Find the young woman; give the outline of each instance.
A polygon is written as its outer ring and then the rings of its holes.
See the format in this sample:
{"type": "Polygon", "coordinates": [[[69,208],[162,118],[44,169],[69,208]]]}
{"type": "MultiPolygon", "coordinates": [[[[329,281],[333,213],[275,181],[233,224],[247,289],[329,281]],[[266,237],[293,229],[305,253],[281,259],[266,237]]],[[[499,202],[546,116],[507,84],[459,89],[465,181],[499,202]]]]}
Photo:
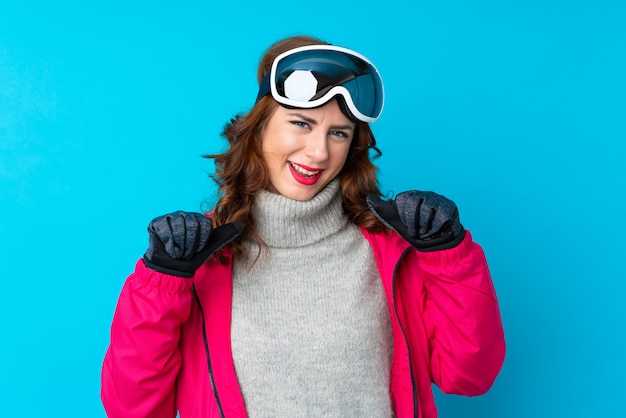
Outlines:
{"type": "Polygon", "coordinates": [[[383,106],[383,85],[375,66],[359,53],[307,37],[294,37],[277,42],[264,54],[257,73],[260,87],[256,103],[249,113],[233,118],[223,132],[230,145],[224,154],[214,155],[220,198],[211,215],[178,211],[154,219],[149,226],[149,247],[124,285],[113,320],[110,343],[102,371],[102,400],[109,417],[206,417],[436,417],[431,381],[447,393],[478,396],[489,389],[503,364],[505,347],[499,309],[484,254],[461,224],[454,202],[432,192],[411,191],[398,194],[393,201],[381,200],[370,152],[379,152],[369,124],[378,118],[383,106]]]}

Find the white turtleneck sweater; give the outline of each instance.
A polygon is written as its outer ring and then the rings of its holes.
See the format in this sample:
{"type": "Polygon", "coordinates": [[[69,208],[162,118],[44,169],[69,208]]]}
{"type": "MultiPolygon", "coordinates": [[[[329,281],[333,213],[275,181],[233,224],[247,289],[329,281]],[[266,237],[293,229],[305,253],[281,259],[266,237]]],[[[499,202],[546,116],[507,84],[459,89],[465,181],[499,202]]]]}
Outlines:
{"type": "Polygon", "coordinates": [[[336,179],[309,201],[298,201],[265,191],[258,195],[252,214],[256,228],[269,247],[254,264],[258,248],[254,242],[246,242],[248,252],[233,265],[232,347],[236,371],[250,417],[391,417],[392,413],[389,389],[392,347],[392,334],[388,306],[371,247],[358,228],[343,216],[339,183],[336,179]]]}

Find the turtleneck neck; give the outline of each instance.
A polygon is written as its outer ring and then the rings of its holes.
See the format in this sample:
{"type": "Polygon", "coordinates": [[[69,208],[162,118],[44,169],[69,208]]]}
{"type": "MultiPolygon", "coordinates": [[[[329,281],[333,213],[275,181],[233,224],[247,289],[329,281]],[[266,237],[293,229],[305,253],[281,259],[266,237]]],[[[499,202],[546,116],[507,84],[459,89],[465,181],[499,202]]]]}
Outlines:
{"type": "Polygon", "coordinates": [[[306,246],[322,240],[345,227],[348,220],[343,214],[339,180],[335,179],[310,200],[304,201],[293,200],[287,197],[264,190],[258,194],[252,210],[253,221],[258,232],[267,245],[271,248],[289,248],[306,246]]]}

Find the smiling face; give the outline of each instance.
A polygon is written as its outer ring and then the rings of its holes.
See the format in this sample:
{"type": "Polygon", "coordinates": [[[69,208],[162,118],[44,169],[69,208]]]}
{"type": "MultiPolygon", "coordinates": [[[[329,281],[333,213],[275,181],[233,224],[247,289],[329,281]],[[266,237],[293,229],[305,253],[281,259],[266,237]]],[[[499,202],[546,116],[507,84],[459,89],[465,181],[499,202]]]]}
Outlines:
{"type": "Polygon", "coordinates": [[[268,190],[295,200],[306,201],[313,197],[338,175],[345,163],[355,131],[355,124],[342,113],[336,101],[331,99],[325,106],[313,109],[290,109],[279,106],[269,120],[262,133],[262,154],[268,170],[270,183],[268,190]]]}

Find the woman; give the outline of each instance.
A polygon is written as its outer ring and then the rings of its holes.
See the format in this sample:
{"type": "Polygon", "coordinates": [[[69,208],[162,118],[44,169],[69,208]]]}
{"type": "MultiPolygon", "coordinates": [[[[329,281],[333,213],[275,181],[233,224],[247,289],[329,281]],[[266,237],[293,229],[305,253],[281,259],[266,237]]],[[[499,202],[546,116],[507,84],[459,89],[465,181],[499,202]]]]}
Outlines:
{"type": "Polygon", "coordinates": [[[294,37],[277,42],[264,54],[257,73],[260,87],[256,103],[249,113],[234,118],[223,131],[230,144],[225,154],[213,155],[217,169],[215,176],[221,196],[211,216],[179,211],[155,219],[149,224],[150,246],[123,287],[113,321],[110,345],[103,364],[102,399],[109,417],[176,417],[236,417],[319,416],[356,417],[437,417],[430,382],[436,383],[444,392],[478,396],[490,388],[502,365],[505,348],[497,300],[483,252],[460,223],[455,203],[432,192],[404,191],[392,201],[382,201],[369,151],[379,152],[368,124],[378,118],[383,106],[383,85],[375,67],[361,54],[307,37],[294,37]]]}

